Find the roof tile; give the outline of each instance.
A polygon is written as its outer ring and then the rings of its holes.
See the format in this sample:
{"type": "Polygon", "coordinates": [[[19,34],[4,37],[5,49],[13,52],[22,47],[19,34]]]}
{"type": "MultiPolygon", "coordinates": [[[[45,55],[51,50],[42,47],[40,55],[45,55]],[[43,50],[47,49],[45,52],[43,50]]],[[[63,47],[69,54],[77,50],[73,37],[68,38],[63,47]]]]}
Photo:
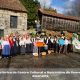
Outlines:
{"type": "Polygon", "coordinates": [[[53,11],[48,11],[44,9],[39,9],[39,11],[43,14],[56,17],[67,19],[75,20],[79,21],[80,19],[79,17],[71,16],[67,16],[63,14],[55,13],[54,11],[52,12],[53,11]]]}
{"type": "Polygon", "coordinates": [[[27,12],[26,8],[25,8],[19,0],[0,0],[0,7],[1,9],[5,9],[17,11],[27,12]]]}

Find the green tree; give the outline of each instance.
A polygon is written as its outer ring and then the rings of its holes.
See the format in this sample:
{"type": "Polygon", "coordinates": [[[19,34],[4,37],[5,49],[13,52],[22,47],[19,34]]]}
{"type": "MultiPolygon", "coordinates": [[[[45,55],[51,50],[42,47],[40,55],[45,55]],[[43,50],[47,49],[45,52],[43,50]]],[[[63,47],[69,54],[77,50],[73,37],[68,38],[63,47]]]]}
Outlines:
{"type": "Polygon", "coordinates": [[[40,6],[40,2],[39,4],[38,0],[20,0],[27,10],[28,12],[28,26],[30,26],[34,25],[34,21],[39,18],[38,17],[38,15],[37,17],[38,13],[38,10],[40,6]]]}

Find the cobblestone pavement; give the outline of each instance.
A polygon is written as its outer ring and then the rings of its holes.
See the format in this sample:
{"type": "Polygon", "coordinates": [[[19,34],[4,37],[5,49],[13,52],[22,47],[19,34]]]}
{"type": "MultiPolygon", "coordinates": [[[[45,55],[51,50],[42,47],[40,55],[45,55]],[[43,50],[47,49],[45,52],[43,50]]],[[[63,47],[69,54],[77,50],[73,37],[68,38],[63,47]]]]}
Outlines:
{"type": "Polygon", "coordinates": [[[71,53],[64,55],[66,54],[57,54],[51,53],[51,54],[44,56],[35,57],[32,55],[26,55],[28,54],[24,55],[18,55],[14,57],[8,59],[4,58],[0,60],[0,68],[80,68],[80,54],[75,53],[71,53]]]}
{"type": "MultiPolygon", "coordinates": [[[[14,57],[12,57],[8,59],[4,58],[0,60],[0,68],[1,68],[0,70],[2,70],[3,67],[3,71],[5,69],[13,69],[11,68],[16,69],[24,69],[25,71],[25,68],[30,70],[30,68],[34,70],[39,69],[37,68],[42,69],[46,69],[47,72],[47,69],[56,69],[55,71],[57,70],[58,72],[58,69],[62,68],[67,69],[65,68],[69,69],[68,68],[70,69],[71,68],[75,70],[76,67],[76,69],[78,68],[79,70],[76,71],[80,71],[79,67],[80,69],[80,54],[75,53],[71,53],[64,55],[66,54],[57,54],[51,53],[51,54],[44,56],[35,57],[32,55],[26,55],[28,54],[24,55],[18,55],[14,57]],[[37,69],[34,69],[35,68],[37,69]]],[[[9,74],[0,74],[0,80],[80,80],[80,77],[79,79],[80,74],[59,74],[49,75],[49,77],[32,77],[32,74],[24,75],[26,74],[11,74],[13,75],[9,74]]],[[[50,70],[53,71],[55,70],[50,70]]]]}
{"type": "MultiPolygon", "coordinates": [[[[18,55],[14,57],[12,57],[8,59],[6,59],[4,58],[0,60],[0,66],[1,70],[2,68],[6,69],[7,67],[7,69],[11,68],[15,68],[20,69],[18,68],[22,69],[26,68],[29,69],[31,68],[35,70],[34,68],[38,68],[40,69],[42,68],[47,69],[47,68],[51,69],[49,68],[53,69],[66,68],[64,69],[69,68],[75,69],[80,68],[80,54],[75,53],[71,53],[64,55],[66,54],[57,54],[51,53],[51,54],[44,56],[35,57],[32,55],[26,55],[28,54],[24,55],[18,55]]],[[[32,75],[23,75],[19,74],[15,75],[10,75],[6,74],[4,75],[0,74],[0,80],[80,80],[80,77],[79,79],[80,74],[64,74],[54,75],[47,77],[43,78],[45,77],[41,78],[42,77],[38,78],[40,77],[35,78],[35,76],[33,79],[32,75]]]]}

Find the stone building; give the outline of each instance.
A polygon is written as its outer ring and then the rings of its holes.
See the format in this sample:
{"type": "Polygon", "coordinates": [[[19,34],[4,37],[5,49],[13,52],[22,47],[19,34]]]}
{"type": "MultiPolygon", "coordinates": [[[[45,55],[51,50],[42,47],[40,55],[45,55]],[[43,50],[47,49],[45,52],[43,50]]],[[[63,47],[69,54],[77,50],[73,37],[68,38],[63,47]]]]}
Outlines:
{"type": "Polygon", "coordinates": [[[2,36],[6,34],[6,35],[12,33],[17,32],[22,33],[27,30],[27,11],[20,1],[18,0],[0,0],[0,36],[2,36]]]}
{"type": "Polygon", "coordinates": [[[50,30],[53,30],[62,31],[60,30],[64,31],[68,31],[75,32],[80,31],[80,18],[71,16],[64,16],[66,15],[56,13],[52,11],[50,11],[43,9],[39,9],[38,13],[39,17],[42,27],[43,27],[50,30]]]}

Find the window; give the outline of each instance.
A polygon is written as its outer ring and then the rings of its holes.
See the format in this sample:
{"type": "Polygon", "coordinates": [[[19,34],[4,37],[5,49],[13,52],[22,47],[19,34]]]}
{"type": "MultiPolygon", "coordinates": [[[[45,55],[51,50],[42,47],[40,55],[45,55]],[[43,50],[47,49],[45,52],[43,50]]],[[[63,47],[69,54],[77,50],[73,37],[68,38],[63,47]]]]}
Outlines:
{"type": "Polygon", "coordinates": [[[17,16],[10,16],[10,28],[17,28],[17,16]]]}

